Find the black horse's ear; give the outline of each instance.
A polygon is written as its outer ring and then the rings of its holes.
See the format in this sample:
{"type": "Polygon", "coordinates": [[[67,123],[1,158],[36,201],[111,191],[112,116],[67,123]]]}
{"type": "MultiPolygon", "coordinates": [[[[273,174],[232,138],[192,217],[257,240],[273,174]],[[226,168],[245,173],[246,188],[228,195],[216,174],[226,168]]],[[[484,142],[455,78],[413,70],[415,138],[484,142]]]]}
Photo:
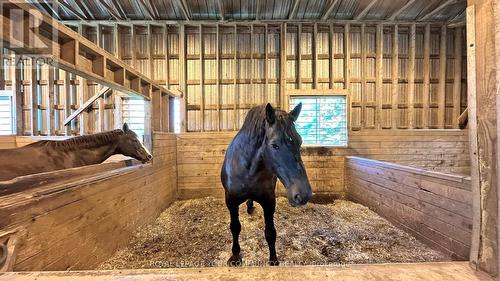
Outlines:
{"type": "Polygon", "coordinates": [[[290,113],[293,117],[294,120],[295,122],[298,118],[300,114],[302,106],[302,104],[300,101],[291,112],[290,110],[290,113]]]}
{"type": "Polygon", "coordinates": [[[274,124],[276,116],[275,115],[275,111],[271,104],[269,103],[267,103],[266,108],[266,119],[269,124],[274,124]]]}
{"type": "Polygon", "coordinates": [[[123,125],[122,131],[123,130],[125,132],[129,131],[129,127],[127,123],[125,122],[123,125]]]}

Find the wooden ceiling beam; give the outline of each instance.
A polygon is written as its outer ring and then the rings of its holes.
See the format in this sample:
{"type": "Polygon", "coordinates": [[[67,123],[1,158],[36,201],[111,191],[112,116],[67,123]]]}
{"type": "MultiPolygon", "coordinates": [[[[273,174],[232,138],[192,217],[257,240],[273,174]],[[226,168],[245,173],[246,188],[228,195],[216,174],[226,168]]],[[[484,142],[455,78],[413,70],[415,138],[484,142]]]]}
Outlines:
{"type": "Polygon", "coordinates": [[[118,11],[122,18],[127,19],[127,15],[126,15],[125,11],[121,5],[118,0],[111,0],[112,3],[114,8],[118,11]]]}
{"type": "Polygon", "coordinates": [[[416,0],[409,0],[407,3],[393,13],[393,14],[387,19],[392,21],[394,20],[407,9],[413,4],[414,4],[416,0]]]}
{"type": "Polygon", "coordinates": [[[224,7],[222,1],[223,0],[217,0],[216,2],[218,7],[220,16],[220,20],[224,21],[225,20],[225,16],[224,7]]]}
{"type": "Polygon", "coordinates": [[[75,2],[78,7],[86,17],[88,19],[95,20],[95,18],[92,13],[91,13],[89,8],[87,6],[84,1],[75,1],[75,2]]]}
{"type": "Polygon", "coordinates": [[[142,7],[141,11],[144,14],[152,20],[154,20],[154,16],[153,13],[146,4],[143,0],[136,0],[135,2],[141,9],[142,7]]]}
{"type": "Polygon", "coordinates": [[[188,22],[189,20],[190,22],[191,18],[187,10],[187,6],[184,6],[184,4],[185,2],[181,0],[175,0],[175,3],[176,1],[178,7],[180,8],[183,15],[188,22]]]}
{"type": "Polygon", "coordinates": [[[333,11],[333,10],[338,2],[340,1],[338,0],[333,0],[328,8],[323,14],[321,18],[321,20],[327,20],[330,16],[333,11]]]}
{"type": "Polygon", "coordinates": [[[107,12],[116,20],[118,19],[123,20],[124,18],[120,15],[118,11],[117,11],[112,7],[104,0],[99,0],[101,1],[95,1],[99,4],[97,5],[101,5],[104,9],[107,12]]]}
{"type": "Polygon", "coordinates": [[[378,1],[379,0],[372,0],[358,15],[354,16],[354,19],[357,20],[361,20],[367,15],[370,10],[378,1]]]}
{"type": "Polygon", "coordinates": [[[64,0],[56,0],[61,7],[62,7],[67,11],[75,16],[80,20],[81,20],[85,21],[86,19],[85,15],[84,15],[80,12],[75,9],[71,5],[67,4],[64,0]]]}
{"type": "Polygon", "coordinates": [[[420,17],[416,20],[420,21],[424,21],[428,20],[434,16],[436,14],[442,10],[446,7],[457,2],[457,0],[447,0],[447,1],[443,3],[437,7],[433,10],[428,13],[427,13],[421,17],[420,17]]]}
{"type": "Polygon", "coordinates": [[[298,11],[298,7],[300,2],[300,0],[295,0],[293,7],[289,15],[288,19],[294,19],[296,16],[298,11]]]}

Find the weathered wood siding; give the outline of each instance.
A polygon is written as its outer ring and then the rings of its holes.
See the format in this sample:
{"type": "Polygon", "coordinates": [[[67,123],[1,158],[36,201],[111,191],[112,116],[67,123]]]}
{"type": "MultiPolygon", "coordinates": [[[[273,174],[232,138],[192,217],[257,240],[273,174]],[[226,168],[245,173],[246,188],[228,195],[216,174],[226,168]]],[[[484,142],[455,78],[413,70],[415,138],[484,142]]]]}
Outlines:
{"type": "Polygon", "coordinates": [[[14,270],[46,270],[91,269],[111,255],[117,249],[127,243],[132,233],[139,227],[149,223],[176,198],[177,190],[176,151],[176,135],[164,133],[155,133],[153,141],[154,145],[154,160],[152,164],[123,168],[123,171],[103,178],[94,173],[86,179],[62,186],[51,185],[4,197],[0,202],[0,232],[8,231],[17,228],[25,230],[26,234],[18,252],[14,270]]]}
{"type": "Polygon", "coordinates": [[[438,173],[379,161],[356,157],[346,157],[346,186],[349,199],[359,202],[369,207],[404,230],[409,232],[422,241],[446,252],[458,259],[468,260],[471,242],[472,220],[472,195],[469,177],[438,173]]]}
{"type": "MultiPolygon", "coordinates": [[[[342,196],[345,192],[344,185],[344,157],[350,155],[359,156],[402,164],[446,173],[469,174],[469,159],[467,135],[467,131],[433,130],[421,130],[417,131],[383,131],[351,132],[349,138],[349,148],[329,148],[311,147],[303,148],[303,159],[315,193],[331,193],[342,196]]],[[[184,198],[199,197],[207,195],[223,195],[223,189],[220,182],[220,171],[226,148],[236,133],[230,132],[222,133],[189,133],[177,135],[178,174],[179,186],[179,197],[184,198]]]]}

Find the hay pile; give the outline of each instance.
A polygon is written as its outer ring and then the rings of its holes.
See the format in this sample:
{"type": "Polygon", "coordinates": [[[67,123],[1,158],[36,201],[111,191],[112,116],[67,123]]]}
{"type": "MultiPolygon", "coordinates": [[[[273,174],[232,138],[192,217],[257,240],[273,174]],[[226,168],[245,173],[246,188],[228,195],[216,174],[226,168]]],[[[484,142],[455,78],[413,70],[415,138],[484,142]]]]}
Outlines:
{"type": "MultiPolygon", "coordinates": [[[[338,200],[333,203],[323,205],[310,203],[297,209],[289,206],[285,198],[279,198],[275,216],[275,223],[278,235],[276,244],[278,256],[282,265],[367,263],[442,261],[450,260],[449,257],[424,245],[408,234],[397,228],[364,206],[348,201],[338,200]]],[[[231,252],[231,234],[228,227],[229,214],[222,199],[206,198],[176,202],[159,216],[155,222],[138,230],[127,247],[116,252],[112,258],[100,265],[98,269],[154,268],[177,267],[224,266],[231,252]]],[[[240,219],[242,226],[240,237],[244,265],[264,265],[268,257],[268,250],[264,235],[264,225],[261,207],[257,204],[253,215],[246,214],[246,204],[240,206],[240,219]]]]}

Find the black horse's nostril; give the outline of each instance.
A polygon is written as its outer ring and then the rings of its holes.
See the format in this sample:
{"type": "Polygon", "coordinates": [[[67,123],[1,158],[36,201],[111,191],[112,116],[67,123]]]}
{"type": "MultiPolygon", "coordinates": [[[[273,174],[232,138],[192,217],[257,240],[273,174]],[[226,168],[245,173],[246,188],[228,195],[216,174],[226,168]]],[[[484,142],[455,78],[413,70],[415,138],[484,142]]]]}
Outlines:
{"type": "Polygon", "coordinates": [[[148,160],[152,160],[153,158],[153,156],[152,155],[148,155],[147,158],[148,160]]]}
{"type": "Polygon", "coordinates": [[[296,194],[294,197],[294,201],[299,204],[303,203],[302,202],[302,196],[301,198],[300,194],[296,194]]]}

